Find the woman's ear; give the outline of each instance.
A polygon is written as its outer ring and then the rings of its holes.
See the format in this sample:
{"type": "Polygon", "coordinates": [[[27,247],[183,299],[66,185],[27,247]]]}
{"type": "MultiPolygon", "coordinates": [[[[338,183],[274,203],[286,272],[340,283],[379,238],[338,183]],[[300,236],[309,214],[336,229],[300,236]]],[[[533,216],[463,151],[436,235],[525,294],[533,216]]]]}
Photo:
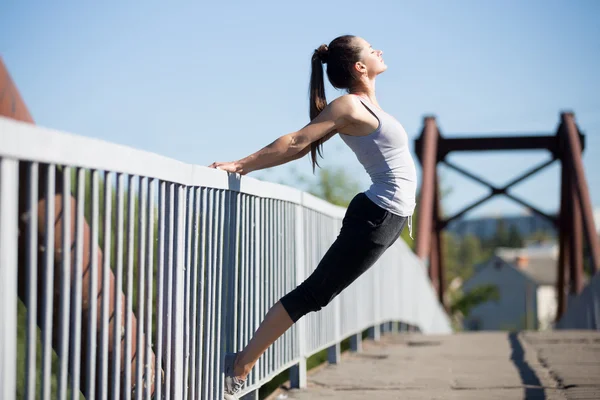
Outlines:
{"type": "Polygon", "coordinates": [[[359,61],[355,63],[354,67],[356,72],[360,75],[362,75],[366,73],[367,72],[367,68],[365,64],[359,61]]]}

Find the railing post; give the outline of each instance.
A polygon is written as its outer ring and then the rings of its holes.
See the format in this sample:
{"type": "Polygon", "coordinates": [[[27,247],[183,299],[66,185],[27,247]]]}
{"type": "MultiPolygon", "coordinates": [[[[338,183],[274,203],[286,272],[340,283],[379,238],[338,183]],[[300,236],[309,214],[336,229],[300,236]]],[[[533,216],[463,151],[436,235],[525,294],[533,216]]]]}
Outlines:
{"type": "MultiPolygon", "coordinates": [[[[338,295],[333,301],[334,317],[334,321],[335,337],[336,341],[333,345],[328,348],[328,362],[331,364],[339,364],[341,360],[341,299],[338,295]]],[[[335,241],[338,235],[337,226],[337,222],[335,218],[332,218],[333,222],[333,241],[335,241]]]]}
{"type": "MultiPolygon", "coordinates": [[[[306,347],[306,342],[305,319],[302,318],[294,324],[297,331],[296,337],[298,341],[299,357],[299,362],[290,368],[290,379],[291,387],[300,389],[307,387],[307,382],[306,347]]],[[[295,216],[296,220],[295,230],[296,260],[296,281],[299,285],[305,278],[304,274],[305,264],[304,251],[305,253],[304,240],[304,220],[303,205],[299,204],[295,206],[296,210],[295,216]]]]}
{"type": "Polygon", "coordinates": [[[381,337],[381,333],[380,326],[379,324],[375,324],[375,325],[369,328],[368,333],[368,337],[374,341],[380,341],[381,337]]]}
{"type": "Polygon", "coordinates": [[[18,161],[4,158],[0,160],[0,280],[3,284],[0,296],[0,317],[2,321],[0,332],[0,399],[14,399],[16,392],[16,383],[17,313],[17,252],[18,245],[17,241],[18,217],[18,161]]]}
{"type": "Polygon", "coordinates": [[[336,343],[329,347],[328,350],[328,363],[333,364],[339,364],[341,359],[341,346],[340,342],[336,342],[336,343]]]}
{"type": "Polygon", "coordinates": [[[381,289],[379,272],[379,268],[373,270],[373,282],[371,287],[374,304],[374,310],[373,308],[374,318],[375,322],[373,326],[368,329],[368,337],[375,341],[379,341],[381,337],[381,324],[382,323],[378,322],[381,316],[380,307],[381,303],[380,299],[381,293],[381,289]]]}
{"type": "Polygon", "coordinates": [[[389,322],[385,322],[380,324],[380,327],[382,335],[390,332],[389,326],[389,322]]]}
{"type": "Polygon", "coordinates": [[[362,352],[362,331],[356,334],[355,334],[350,337],[350,351],[358,353],[362,352]]]}

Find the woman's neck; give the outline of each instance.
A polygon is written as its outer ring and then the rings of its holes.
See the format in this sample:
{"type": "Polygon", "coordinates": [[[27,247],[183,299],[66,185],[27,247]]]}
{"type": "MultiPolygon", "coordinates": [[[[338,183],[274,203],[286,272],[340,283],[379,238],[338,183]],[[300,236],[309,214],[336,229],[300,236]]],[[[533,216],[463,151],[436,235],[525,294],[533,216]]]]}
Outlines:
{"type": "Polygon", "coordinates": [[[369,80],[368,82],[364,82],[364,84],[350,91],[351,94],[354,94],[364,98],[376,106],[380,108],[376,98],[375,87],[375,80],[369,80]]]}

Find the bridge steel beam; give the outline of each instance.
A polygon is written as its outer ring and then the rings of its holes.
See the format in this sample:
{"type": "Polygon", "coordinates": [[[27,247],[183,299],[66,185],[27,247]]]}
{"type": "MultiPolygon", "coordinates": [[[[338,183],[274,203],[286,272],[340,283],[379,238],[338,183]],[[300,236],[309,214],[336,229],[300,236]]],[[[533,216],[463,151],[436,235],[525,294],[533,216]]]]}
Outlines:
{"type": "Polygon", "coordinates": [[[589,192],[581,156],[585,146],[585,138],[576,127],[574,113],[563,111],[558,129],[554,135],[488,136],[449,138],[441,136],[434,116],[424,117],[424,126],[420,136],[415,141],[415,150],[422,166],[422,174],[418,213],[416,248],[416,255],[429,264],[429,276],[442,302],[443,288],[442,244],[440,232],[451,222],[497,195],[503,195],[554,223],[559,232],[559,253],[557,290],[559,299],[557,318],[567,309],[567,293],[578,294],[583,290],[584,258],[584,238],[589,248],[592,274],[597,273],[600,267],[600,244],[595,229],[589,192]],[[502,187],[498,187],[445,159],[450,152],[483,151],[496,151],[500,150],[548,150],[552,155],[552,159],[538,165],[502,187]],[[442,216],[438,202],[437,165],[440,161],[452,169],[490,188],[490,193],[449,217],[442,216]],[[509,188],[539,172],[557,160],[561,161],[561,198],[558,216],[548,215],[532,205],[508,192],[509,188]]]}

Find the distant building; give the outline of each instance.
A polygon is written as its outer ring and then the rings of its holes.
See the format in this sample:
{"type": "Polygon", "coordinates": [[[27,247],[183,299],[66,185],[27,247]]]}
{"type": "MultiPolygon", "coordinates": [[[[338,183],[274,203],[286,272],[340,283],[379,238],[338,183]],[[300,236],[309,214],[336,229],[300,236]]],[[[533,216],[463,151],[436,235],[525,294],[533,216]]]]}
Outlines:
{"type": "Polygon", "coordinates": [[[556,237],[556,228],[550,221],[536,214],[531,215],[500,217],[489,217],[455,220],[449,224],[447,230],[461,237],[468,235],[472,235],[482,239],[488,239],[493,238],[497,231],[499,222],[503,221],[507,230],[510,230],[513,226],[524,239],[536,232],[544,232],[552,237],[556,237]]]}
{"type": "Polygon", "coordinates": [[[481,285],[492,284],[498,288],[500,297],[497,302],[492,301],[481,304],[474,308],[464,320],[464,327],[468,330],[510,330],[533,329],[545,330],[551,327],[556,315],[557,305],[556,287],[557,273],[558,246],[550,244],[529,248],[517,249],[499,248],[491,258],[477,267],[473,276],[462,285],[463,292],[467,293],[474,288],[481,285]]]}

